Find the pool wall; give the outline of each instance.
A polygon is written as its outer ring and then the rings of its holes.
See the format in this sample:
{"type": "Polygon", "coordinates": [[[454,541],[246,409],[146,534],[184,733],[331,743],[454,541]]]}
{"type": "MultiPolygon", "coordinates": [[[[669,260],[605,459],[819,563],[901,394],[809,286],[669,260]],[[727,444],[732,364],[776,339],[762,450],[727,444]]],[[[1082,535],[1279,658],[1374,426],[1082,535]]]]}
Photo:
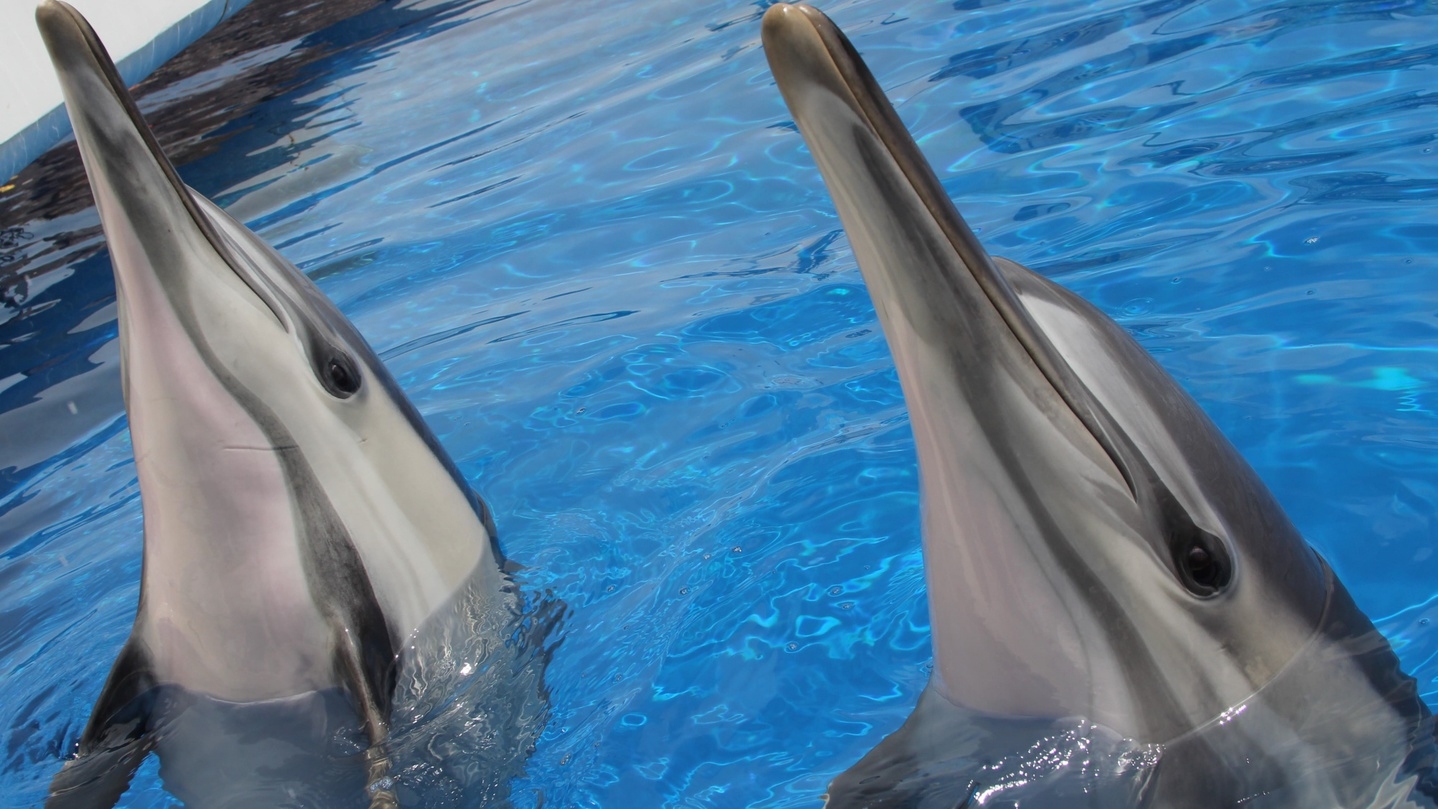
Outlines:
{"type": "MultiPolygon", "coordinates": [[[[63,108],[61,93],[31,16],[34,4],[26,0],[8,0],[0,10],[0,75],[5,75],[7,90],[0,112],[0,181],[6,180],[69,134],[72,128],[63,108]]],[[[128,85],[134,85],[195,40],[248,4],[251,0],[133,0],[122,5],[109,0],[70,0],[93,24],[116,59],[121,76],[128,85]]]]}

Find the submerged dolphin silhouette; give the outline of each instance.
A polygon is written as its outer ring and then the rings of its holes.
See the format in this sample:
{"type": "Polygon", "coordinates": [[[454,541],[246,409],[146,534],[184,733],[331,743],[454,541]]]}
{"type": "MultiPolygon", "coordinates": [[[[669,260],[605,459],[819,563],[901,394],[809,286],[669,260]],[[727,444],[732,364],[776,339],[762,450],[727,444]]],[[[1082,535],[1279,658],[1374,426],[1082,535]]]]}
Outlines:
{"type": "Polygon", "coordinates": [[[854,48],[831,21],[807,5],[775,5],[763,17],[763,42],[772,71],[829,189],[876,307],[908,404],[921,472],[923,541],[935,663],[929,685],[906,724],[829,785],[830,807],[946,807],[985,804],[1036,774],[1002,775],[1000,758],[1031,751],[1070,756],[1079,782],[1026,792],[1022,806],[1430,806],[1435,795],[1433,721],[1388,645],[1353,603],[1328,566],[1303,540],[1256,475],[1187,394],[1115,323],[1077,296],[1015,263],[990,257],[963,221],[854,48]]]}
{"type": "MultiPolygon", "coordinates": [[[[385,749],[399,653],[423,622],[461,592],[509,593],[487,513],[363,338],[311,281],[254,234],[181,182],[130,98],[101,42],[81,15],[63,2],[45,0],[35,16],[59,77],[111,253],[117,289],[124,392],[141,491],[145,534],[140,602],[132,634],[115,663],[72,758],[52,780],[50,806],[109,806],[124,792],[136,767],[152,748],[159,752],[165,784],[189,805],[217,802],[215,780],[249,784],[256,777],[280,779],[285,790],[324,778],[325,763],[334,759],[335,724],[352,724],[368,770],[349,765],[355,800],[367,784],[374,805],[391,805],[385,749]],[[216,739],[232,741],[231,750],[216,751],[216,739]]],[[[275,803],[262,793],[250,792],[239,804],[275,803]]]]}

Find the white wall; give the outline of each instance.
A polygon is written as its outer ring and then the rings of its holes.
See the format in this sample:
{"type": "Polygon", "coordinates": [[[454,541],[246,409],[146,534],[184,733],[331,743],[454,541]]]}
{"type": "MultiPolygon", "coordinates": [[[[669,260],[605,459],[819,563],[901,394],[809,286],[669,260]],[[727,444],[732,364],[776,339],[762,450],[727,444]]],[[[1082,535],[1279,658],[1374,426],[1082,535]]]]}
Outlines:
{"type": "MultiPolygon", "coordinates": [[[[36,0],[0,0],[0,185],[71,131],[63,110],[61,92],[33,19],[36,0]]],[[[118,64],[124,80],[131,86],[245,4],[250,0],[69,0],[90,22],[118,64]]]]}

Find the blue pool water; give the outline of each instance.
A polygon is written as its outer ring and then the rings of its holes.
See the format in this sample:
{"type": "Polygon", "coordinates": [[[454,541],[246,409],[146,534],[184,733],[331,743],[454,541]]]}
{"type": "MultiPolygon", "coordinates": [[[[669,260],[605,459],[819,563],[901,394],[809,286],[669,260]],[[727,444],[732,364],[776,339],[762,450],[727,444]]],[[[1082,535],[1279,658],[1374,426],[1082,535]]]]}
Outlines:
{"type": "MultiPolygon", "coordinates": [[[[201,134],[215,145],[179,171],[308,271],[367,336],[492,510],[524,588],[567,605],[547,674],[550,717],[511,796],[519,807],[815,807],[826,783],[902,722],[926,680],[929,655],[913,446],[894,370],[845,236],[757,46],[763,1],[425,2],[384,5],[299,39],[232,58],[142,102],[156,110],[306,51],[322,54],[296,79],[201,134]]],[[[864,55],[966,217],[988,247],[1073,287],[1127,327],[1214,416],[1387,635],[1431,702],[1438,689],[1438,263],[1438,4],[1389,0],[1039,0],[886,1],[824,4],[864,55]]],[[[33,805],[78,734],[133,617],[140,568],[141,512],[117,377],[113,290],[92,207],[0,226],[0,750],[5,804],[33,805]]],[[[122,806],[169,806],[153,763],[142,770],[122,806]]]]}

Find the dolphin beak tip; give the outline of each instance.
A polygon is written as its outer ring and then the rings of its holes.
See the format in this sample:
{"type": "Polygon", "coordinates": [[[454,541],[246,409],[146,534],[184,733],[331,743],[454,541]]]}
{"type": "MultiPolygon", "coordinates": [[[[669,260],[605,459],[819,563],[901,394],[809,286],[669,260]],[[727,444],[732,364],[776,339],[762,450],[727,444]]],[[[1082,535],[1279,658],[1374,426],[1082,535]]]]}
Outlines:
{"type": "Polygon", "coordinates": [[[796,37],[815,26],[810,17],[818,14],[817,10],[805,5],[789,3],[780,3],[770,7],[763,15],[761,26],[761,36],[763,44],[766,49],[785,47],[796,37]]]}
{"type": "Polygon", "coordinates": [[[801,3],[782,3],[770,7],[763,15],[761,39],[768,63],[779,87],[793,106],[790,93],[814,84],[827,85],[844,97],[851,96],[850,92],[842,88],[843,83],[831,40],[836,36],[843,38],[831,21],[819,10],[801,3]]]}
{"type": "Polygon", "coordinates": [[[41,0],[34,10],[36,23],[42,33],[51,36],[67,27],[73,28],[74,24],[73,15],[74,11],[69,5],[57,0],[41,0]]]}
{"type": "Polygon", "coordinates": [[[89,25],[78,11],[61,0],[42,0],[35,8],[35,21],[52,61],[60,71],[62,64],[72,64],[76,56],[88,50],[88,39],[93,36],[89,25]]]}
{"type": "Polygon", "coordinates": [[[781,31],[783,26],[789,24],[790,17],[794,12],[794,5],[787,3],[778,3],[768,8],[763,15],[761,22],[763,34],[767,40],[771,32],[781,31]]]}

